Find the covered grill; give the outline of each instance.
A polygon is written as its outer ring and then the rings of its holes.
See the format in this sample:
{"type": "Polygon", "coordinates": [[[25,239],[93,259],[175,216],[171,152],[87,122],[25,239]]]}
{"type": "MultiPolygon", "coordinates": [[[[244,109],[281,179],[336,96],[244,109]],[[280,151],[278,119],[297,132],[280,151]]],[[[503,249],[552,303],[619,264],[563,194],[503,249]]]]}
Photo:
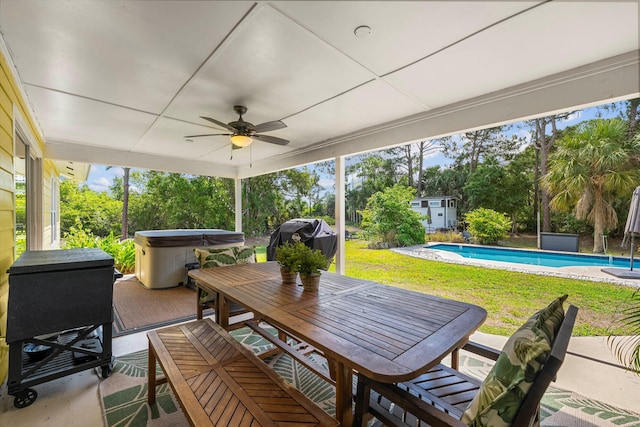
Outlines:
{"type": "Polygon", "coordinates": [[[267,248],[267,260],[271,261],[275,260],[275,251],[277,247],[287,242],[302,242],[309,247],[313,249],[320,249],[327,259],[331,259],[335,256],[337,249],[337,235],[329,225],[322,219],[293,219],[282,224],[271,234],[269,244],[267,248]]]}

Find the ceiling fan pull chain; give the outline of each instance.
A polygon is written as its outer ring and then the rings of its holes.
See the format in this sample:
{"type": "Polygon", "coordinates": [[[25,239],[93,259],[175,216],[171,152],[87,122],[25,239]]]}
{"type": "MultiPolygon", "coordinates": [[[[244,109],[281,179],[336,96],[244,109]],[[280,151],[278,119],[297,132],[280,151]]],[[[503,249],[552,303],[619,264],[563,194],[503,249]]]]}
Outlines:
{"type": "Polygon", "coordinates": [[[250,154],[250,168],[252,168],[252,147],[250,144],[249,148],[250,154]]]}

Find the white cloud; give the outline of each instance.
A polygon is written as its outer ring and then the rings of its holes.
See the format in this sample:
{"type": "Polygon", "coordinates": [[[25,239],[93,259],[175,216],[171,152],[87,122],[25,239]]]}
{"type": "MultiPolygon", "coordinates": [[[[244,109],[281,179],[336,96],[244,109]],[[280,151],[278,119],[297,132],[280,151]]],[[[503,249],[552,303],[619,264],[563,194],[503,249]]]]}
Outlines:
{"type": "Polygon", "coordinates": [[[88,184],[88,185],[91,190],[98,192],[104,192],[109,191],[109,186],[110,188],[111,182],[105,177],[101,177],[88,184]]]}
{"type": "Polygon", "coordinates": [[[583,110],[579,110],[569,115],[565,121],[570,122],[579,120],[583,114],[583,110]]]}
{"type": "Polygon", "coordinates": [[[323,178],[318,181],[318,185],[325,189],[331,189],[334,185],[336,180],[328,178],[323,178]]]}

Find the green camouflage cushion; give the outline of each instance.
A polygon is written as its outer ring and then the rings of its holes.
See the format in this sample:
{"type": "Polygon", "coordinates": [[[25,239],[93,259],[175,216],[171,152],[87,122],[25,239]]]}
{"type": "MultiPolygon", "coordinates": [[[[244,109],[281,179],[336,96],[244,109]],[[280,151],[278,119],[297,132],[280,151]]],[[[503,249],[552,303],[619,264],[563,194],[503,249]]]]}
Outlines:
{"type": "MultiPolygon", "coordinates": [[[[201,269],[212,268],[231,265],[242,264],[255,263],[255,248],[246,246],[238,246],[226,248],[194,248],[195,255],[201,269]]],[[[213,301],[215,298],[202,291],[201,303],[213,301]]]]}
{"type": "Polygon", "coordinates": [[[474,427],[506,427],[511,425],[528,391],[549,354],[555,336],[564,318],[563,302],[567,299],[567,294],[553,301],[547,308],[536,313],[519,329],[513,334],[505,344],[494,366],[482,384],[478,392],[460,419],[465,423],[474,427]]]}
{"type": "Polygon", "coordinates": [[[253,263],[255,262],[255,252],[253,247],[243,246],[236,246],[238,247],[220,248],[194,248],[194,252],[197,260],[201,268],[212,268],[231,265],[253,263]]]}

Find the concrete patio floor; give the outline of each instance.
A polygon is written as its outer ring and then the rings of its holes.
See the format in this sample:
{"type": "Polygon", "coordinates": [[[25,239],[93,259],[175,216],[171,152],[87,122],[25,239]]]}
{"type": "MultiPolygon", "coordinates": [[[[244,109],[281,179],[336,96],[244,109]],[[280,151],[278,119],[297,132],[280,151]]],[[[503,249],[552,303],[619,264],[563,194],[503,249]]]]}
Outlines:
{"type": "MultiPolygon", "coordinates": [[[[98,388],[101,379],[97,370],[88,370],[33,387],[39,394],[37,399],[31,406],[21,409],[13,408],[13,396],[8,396],[6,384],[0,391],[0,427],[45,426],[86,427],[105,426],[98,388]]],[[[568,356],[560,371],[555,385],[561,388],[577,392],[589,398],[632,411],[638,412],[640,408],[640,376],[627,371],[619,365],[609,349],[605,337],[573,337],[570,343],[568,356]]],[[[147,345],[146,332],[114,338],[113,343],[114,356],[118,356],[145,349],[147,345]]],[[[500,349],[507,338],[477,332],[471,337],[475,341],[500,349]]]]}

